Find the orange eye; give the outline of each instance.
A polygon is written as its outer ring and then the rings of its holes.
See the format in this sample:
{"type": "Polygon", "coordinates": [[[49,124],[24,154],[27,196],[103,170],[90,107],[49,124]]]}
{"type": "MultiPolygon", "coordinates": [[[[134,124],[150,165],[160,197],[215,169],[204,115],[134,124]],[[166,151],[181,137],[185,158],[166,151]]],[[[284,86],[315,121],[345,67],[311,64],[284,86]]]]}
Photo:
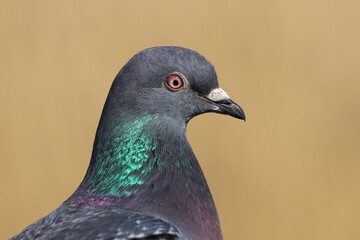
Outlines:
{"type": "Polygon", "coordinates": [[[184,86],[184,82],[182,78],[180,76],[176,75],[172,74],[174,75],[170,75],[167,80],[167,85],[171,88],[175,90],[177,90],[184,86]]]}

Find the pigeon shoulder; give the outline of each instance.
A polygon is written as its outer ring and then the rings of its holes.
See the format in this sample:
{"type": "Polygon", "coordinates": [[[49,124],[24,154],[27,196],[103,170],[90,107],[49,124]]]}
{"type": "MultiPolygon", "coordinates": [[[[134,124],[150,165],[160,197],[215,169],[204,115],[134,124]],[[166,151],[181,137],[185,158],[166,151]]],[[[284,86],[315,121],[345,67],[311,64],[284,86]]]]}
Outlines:
{"type": "Polygon", "coordinates": [[[173,225],[161,219],[139,212],[125,211],[117,209],[112,209],[108,207],[92,206],[83,206],[79,209],[71,209],[71,207],[61,206],[46,217],[40,219],[26,228],[26,229],[10,240],[25,240],[29,239],[46,240],[50,239],[55,240],[59,239],[70,240],[76,239],[80,240],[84,239],[89,240],[106,240],[110,239],[129,240],[135,239],[138,240],[175,240],[179,239],[179,232],[173,225]]]}

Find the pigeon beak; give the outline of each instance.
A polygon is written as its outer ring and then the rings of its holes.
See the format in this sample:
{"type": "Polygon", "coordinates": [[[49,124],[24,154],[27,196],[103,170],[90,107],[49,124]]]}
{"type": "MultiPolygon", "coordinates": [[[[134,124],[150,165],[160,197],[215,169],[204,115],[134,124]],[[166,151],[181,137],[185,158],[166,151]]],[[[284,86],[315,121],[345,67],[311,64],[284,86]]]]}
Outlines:
{"type": "Polygon", "coordinates": [[[220,88],[215,88],[217,89],[214,89],[207,95],[204,97],[208,100],[213,104],[213,108],[211,111],[223,114],[229,115],[242,120],[246,121],[245,113],[241,107],[233,101],[230,98],[225,91],[220,88]]]}

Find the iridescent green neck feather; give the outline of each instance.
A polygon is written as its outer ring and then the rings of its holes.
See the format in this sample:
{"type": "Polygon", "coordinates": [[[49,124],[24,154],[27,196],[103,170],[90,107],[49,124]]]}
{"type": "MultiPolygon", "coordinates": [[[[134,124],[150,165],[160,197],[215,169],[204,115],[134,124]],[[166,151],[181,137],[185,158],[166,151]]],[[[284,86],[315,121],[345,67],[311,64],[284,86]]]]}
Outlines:
{"type": "Polygon", "coordinates": [[[149,186],[152,182],[151,179],[155,179],[163,171],[173,168],[181,168],[182,165],[189,163],[189,156],[193,156],[190,146],[187,142],[185,134],[185,124],[179,124],[176,120],[162,116],[156,115],[145,115],[145,116],[133,118],[130,120],[113,123],[104,130],[99,129],[95,142],[90,166],[83,183],[85,189],[89,189],[87,194],[106,197],[114,197],[129,196],[141,190],[141,186],[145,184],[149,186]],[[175,146],[168,150],[169,145],[175,146]],[[164,155],[171,159],[160,157],[164,155]]]}
{"type": "Polygon", "coordinates": [[[156,147],[156,142],[152,141],[151,137],[143,131],[148,122],[154,120],[152,116],[148,115],[113,127],[112,131],[107,132],[97,140],[94,146],[94,152],[92,158],[93,165],[91,166],[87,175],[88,180],[94,190],[100,193],[106,193],[109,195],[130,194],[127,190],[131,189],[132,186],[143,184],[146,180],[148,174],[152,169],[154,164],[148,161],[149,155],[156,147]]]}

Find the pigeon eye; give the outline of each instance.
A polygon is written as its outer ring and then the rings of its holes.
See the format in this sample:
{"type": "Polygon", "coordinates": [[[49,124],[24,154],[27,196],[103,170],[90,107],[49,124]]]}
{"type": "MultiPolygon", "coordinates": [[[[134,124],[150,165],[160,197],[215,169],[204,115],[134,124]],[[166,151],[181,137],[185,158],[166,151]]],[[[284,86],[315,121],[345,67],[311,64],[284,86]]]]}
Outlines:
{"type": "Polygon", "coordinates": [[[166,85],[172,90],[178,90],[184,86],[184,82],[181,76],[173,74],[169,76],[166,81],[166,85]]]}

